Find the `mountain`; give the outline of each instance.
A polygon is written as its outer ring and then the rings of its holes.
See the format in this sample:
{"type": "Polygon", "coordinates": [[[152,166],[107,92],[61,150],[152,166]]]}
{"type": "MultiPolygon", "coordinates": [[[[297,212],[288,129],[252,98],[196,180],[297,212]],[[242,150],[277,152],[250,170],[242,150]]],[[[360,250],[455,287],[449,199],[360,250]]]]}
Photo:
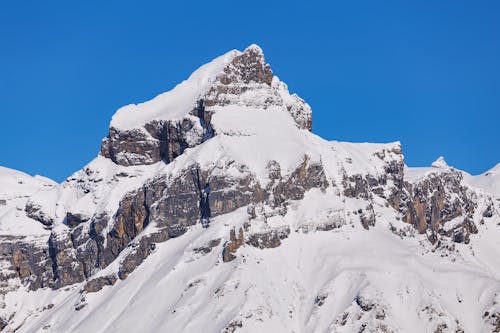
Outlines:
{"type": "Polygon", "coordinates": [[[485,174],[475,177],[447,165],[442,157],[429,168],[406,167],[400,143],[376,144],[327,141],[312,133],[312,111],[307,103],[288,89],[273,72],[260,48],[253,44],[243,51],[231,51],[201,67],[174,89],[141,104],[124,106],[113,115],[107,137],[102,140],[99,156],[60,184],[38,176],[34,177],[5,168],[0,168],[0,328],[7,332],[421,332],[500,332],[500,186],[498,166],[485,174]]]}

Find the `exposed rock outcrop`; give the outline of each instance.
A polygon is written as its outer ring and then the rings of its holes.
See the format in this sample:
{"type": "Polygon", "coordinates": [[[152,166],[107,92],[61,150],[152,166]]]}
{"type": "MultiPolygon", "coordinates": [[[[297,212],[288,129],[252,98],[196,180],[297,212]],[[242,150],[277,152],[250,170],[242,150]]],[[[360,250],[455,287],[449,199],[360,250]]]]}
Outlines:
{"type": "Polygon", "coordinates": [[[462,183],[462,174],[454,169],[449,170],[438,174],[432,173],[423,179],[413,183],[405,182],[404,188],[399,208],[404,217],[404,221],[412,225],[417,229],[419,233],[427,233],[429,239],[432,243],[436,243],[442,236],[448,237],[459,243],[463,242],[468,243],[470,234],[477,233],[477,227],[474,222],[474,214],[477,208],[476,198],[474,193],[466,188],[462,183]]]}
{"type": "Polygon", "coordinates": [[[83,288],[84,292],[90,293],[100,291],[103,287],[107,286],[111,286],[115,284],[117,280],[116,276],[112,275],[107,275],[109,276],[103,276],[92,279],[85,284],[83,288]]]}
{"type": "Polygon", "coordinates": [[[222,254],[222,258],[224,262],[229,262],[237,258],[235,254],[239,247],[240,248],[244,243],[244,233],[242,228],[239,228],[238,235],[236,235],[236,233],[235,229],[230,230],[230,235],[229,240],[224,246],[222,254]]]}
{"type": "Polygon", "coordinates": [[[0,261],[5,269],[0,270],[1,281],[7,282],[11,278],[19,278],[21,282],[33,290],[49,287],[54,287],[53,253],[49,249],[46,244],[33,242],[23,237],[0,237],[0,261]]]}
{"type": "Polygon", "coordinates": [[[108,136],[102,141],[100,154],[105,157],[109,158],[117,164],[126,166],[135,165],[143,165],[152,164],[161,161],[170,162],[182,153],[186,148],[195,146],[199,144],[203,141],[203,128],[199,126],[199,121],[194,117],[188,117],[178,121],[153,121],[145,124],[143,129],[121,130],[111,127],[108,136]]]}
{"type": "Polygon", "coordinates": [[[281,241],[289,236],[290,232],[289,226],[284,228],[272,229],[272,230],[250,234],[247,239],[246,243],[250,245],[261,249],[268,248],[273,248],[277,247],[281,245],[281,241]]]}
{"type": "Polygon", "coordinates": [[[31,201],[28,201],[28,202],[25,207],[25,211],[27,216],[39,222],[48,227],[52,226],[54,222],[54,219],[43,211],[43,207],[41,205],[31,201]]]}

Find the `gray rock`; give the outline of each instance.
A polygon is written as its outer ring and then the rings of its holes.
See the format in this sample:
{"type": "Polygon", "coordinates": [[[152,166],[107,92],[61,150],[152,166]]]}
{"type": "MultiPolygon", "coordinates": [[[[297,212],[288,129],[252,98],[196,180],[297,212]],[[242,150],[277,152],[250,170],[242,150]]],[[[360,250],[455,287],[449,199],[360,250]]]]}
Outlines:
{"type": "Polygon", "coordinates": [[[74,227],[82,223],[86,222],[90,219],[89,217],[79,213],[75,213],[67,212],[66,219],[66,224],[71,227],[74,227]]]}
{"type": "Polygon", "coordinates": [[[84,285],[83,290],[88,293],[96,292],[101,290],[102,288],[106,286],[110,286],[115,284],[117,280],[117,277],[113,275],[106,275],[108,276],[103,276],[95,278],[90,280],[84,285]]]}
{"type": "Polygon", "coordinates": [[[375,306],[375,303],[372,301],[364,297],[358,295],[355,299],[356,304],[365,312],[373,310],[375,306]]]}
{"type": "Polygon", "coordinates": [[[28,201],[25,207],[25,211],[27,216],[37,221],[38,221],[44,225],[49,227],[53,225],[54,221],[54,219],[46,214],[43,210],[43,209],[39,204],[35,203],[30,200],[31,201],[28,201]]]}
{"type": "Polygon", "coordinates": [[[77,258],[75,249],[73,245],[71,237],[69,233],[52,233],[48,241],[49,252],[52,259],[52,264],[55,287],[58,288],[83,281],[86,277],[82,263],[77,258]]]}
{"type": "Polygon", "coordinates": [[[415,227],[419,233],[427,233],[430,241],[436,244],[441,237],[446,237],[460,243],[468,243],[470,235],[477,233],[477,228],[474,222],[473,218],[477,205],[473,193],[461,184],[462,174],[454,169],[450,169],[446,172],[438,174],[431,174],[426,178],[415,184],[405,183],[402,195],[400,199],[399,208],[404,217],[404,220],[415,227]],[[446,231],[443,225],[456,218],[461,218],[462,222],[454,226],[453,229],[446,231]]]}
{"type": "Polygon", "coordinates": [[[262,249],[267,248],[273,248],[277,247],[281,245],[281,240],[285,239],[289,236],[290,232],[290,227],[275,229],[264,232],[254,233],[249,235],[246,244],[262,249]]]}
{"type": "Polygon", "coordinates": [[[221,238],[220,238],[209,241],[206,245],[199,247],[195,248],[192,250],[196,253],[207,254],[211,252],[213,248],[219,245],[221,241],[221,238]]]}
{"type": "MultiPolygon", "coordinates": [[[[155,163],[161,161],[170,162],[182,153],[186,148],[194,146],[203,142],[203,130],[198,123],[200,121],[194,117],[190,117],[175,121],[153,121],[145,124],[143,129],[136,129],[121,131],[111,126],[108,136],[102,141],[100,154],[105,157],[109,158],[117,164],[126,166],[135,165],[146,165],[155,163]]],[[[196,101],[193,101],[194,108],[196,101]]]]}

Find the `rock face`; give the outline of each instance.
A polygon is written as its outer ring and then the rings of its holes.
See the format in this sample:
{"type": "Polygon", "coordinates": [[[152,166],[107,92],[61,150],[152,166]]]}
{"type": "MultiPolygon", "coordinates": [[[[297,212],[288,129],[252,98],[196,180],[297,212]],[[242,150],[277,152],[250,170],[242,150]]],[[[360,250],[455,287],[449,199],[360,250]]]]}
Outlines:
{"type": "Polygon", "coordinates": [[[7,264],[7,268],[1,271],[2,281],[6,282],[10,279],[19,278],[33,290],[49,287],[54,287],[54,271],[52,265],[51,254],[47,246],[41,245],[26,241],[23,237],[2,237],[0,244],[0,260],[7,264]]]}
{"type": "MultiPolygon", "coordinates": [[[[460,256],[452,251],[466,243],[473,250],[475,234],[498,229],[500,197],[473,185],[472,176],[447,166],[443,159],[430,168],[409,168],[405,164],[400,144],[351,144],[325,141],[310,133],[312,126],[311,108],[299,97],[288,92],[286,85],[275,76],[260,48],[254,44],[243,52],[231,51],[221,59],[203,67],[169,95],[135,106],[126,118],[120,110],[113,118],[108,135],[101,143],[100,156],[59,185],[0,169],[0,183],[6,178],[11,182],[0,189],[0,330],[15,331],[21,324],[33,331],[50,328],[54,322],[57,330],[87,327],[47,319],[48,326],[30,326],[33,318],[48,310],[42,298],[25,313],[20,303],[7,296],[26,291],[75,292],[71,311],[93,312],[87,306],[97,295],[126,285],[131,274],[154,261],[159,249],[169,249],[169,256],[154,265],[167,267],[164,275],[180,274],[187,267],[193,271],[224,272],[211,280],[203,277],[190,282],[184,291],[178,296],[178,304],[207,288],[209,295],[202,302],[224,301],[224,294],[236,295],[234,299],[251,299],[253,294],[264,295],[265,302],[257,309],[249,308],[244,301],[234,309],[232,317],[216,327],[225,327],[226,332],[245,328],[248,321],[265,322],[281,309],[268,291],[254,291],[255,285],[249,284],[244,289],[236,278],[240,269],[250,276],[249,262],[264,263],[262,275],[280,265],[265,266],[265,253],[290,247],[291,254],[282,260],[283,270],[278,275],[286,275],[283,284],[301,274],[287,263],[297,257],[296,267],[305,264],[301,258],[312,253],[313,275],[339,271],[341,274],[307,288],[304,281],[313,277],[295,280],[287,287],[302,305],[313,294],[305,326],[287,327],[286,331],[364,330],[396,332],[389,297],[378,290],[367,291],[373,283],[365,272],[347,265],[345,272],[330,258],[345,257],[345,252],[336,257],[328,254],[329,249],[316,248],[323,238],[345,235],[361,242],[351,250],[355,251],[370,242],[364,234],[383,232],[411,243],[417,238],[423,252],[429,247],[445,256],[460,256]],[[347,292],[342,310],[332,305],[339,289],[347,292]],[[328,318],[329,328],[313,324],[323,310],[328,318]],[[192,268],[198,262],[214,260],[207,268],[192,268]],[[166,265],[179,256],[184,260],[173,266],[166,265]],[[325,262],[325,268],[313,266],[316,262],[325,262]],[[178,247],[185,239],[193,239],[183,247],[178,247]],[[209,286],[215,280],[223,285],[209,286]],[[347,288],[342,280],[354,284],[347,288]],[[226,265],[236,270],[230,274],[226,265]]],[[[432,323],[432,330],[463,329],[458,319],[444,309],[446,303],[427,289],[430,305],[418,310],[418,320],[432,323]]],[[[479,320],[498,330],[498,310],[493,296],[500,288],[487,289],[489,303],[481,305],[489,312],[479,320]]],[[[277,325],[294,321],[296,313],[305,307],[288,309],[277,325]]],[[[179,280],[153,280],[152,288],[168,284],[177,286],[179,280]]],[[[179,307],[178,316],[163,322],[176,322],[194,303],[179,307]]],[[[421,291],[398,291],[398,295],[421,294],[421,291]]],[[[177,308],[168,308],[167,315],[177,316],[177,308]]],[[[487,268],[479,276],[496,276],[487,268]]],[[[495,285],[499,281],[481,280],[483,284],[495,285]]],[[[452,292],[465,293],[461,285],[452,292]]],[[[411,286],[422,286],[422,279],[411,286]]]]}
{"type": "MultiPolygon", "coordinates": [[[[287,178],[277,176],[264,189],[250,173],[242,177],[235,178],[224,175],[213,174],[214,170],[205,170],[196,165],[189,166],[177,177],[169,181],[168,186],[163,177],[152,180],[139,189],[126,194],[121,200],[113,217],[97,214],[87,221],[75,214],[67,212],[66,223],[71,228],[57,232],[53,231],[45,247],[37,251],[48,257],[36,258],[28,255],[34,251],[28,249],[16,251],[9,247],[1,252],[7,258],[13,253],[19,253],[11,260],[17,276],[28,283],[32,289],[49,286],[58,288],[83,281],[100,269],[106,268],[126,247],[132,247],[133,251],[122,261],[118,275],[122,279],[126,278],[151,252],[156,243],[180,236],[186,232],[187,228],[196,224],[209,212],[208,218],[229,213],[239,208],[258,203],[265,203],[275,207],[284,205],[288,200],[300,200],[309,189],[316,188],[325,188],[328,184],[322,166],[310,162],[306,155],[303,161],[287,178]],[[207,202],[208,207],[204,207],[199,200],[206,184],[210,186],[210,195],[207,202]],[[147,236],[137,237],[149,225],[150,221],[154,221],[155,232],[147,236]],[[40,270],[49,272],[40,275],[40,270]],[[103,236],[104,229],[110,230],[103,236]],[[36,280],[30,281],[35,274],[36,280]],[[44,261],[46,266],[40,266],[44,261]]],[[[274,167],[274,174],[279,165],[271,163],[274,167]]],[[[237,169],[244,170],[242,166],[231,166],[237,169]]]]}
{"type": "Polygon", "coordinates": [[[178,156],[187,148],[200,144],[203,140],[203,130],[196,119],[187,118],[180,121],[153,121],[144,125],[144,129],[136,129],[125,131],[121,131],[115,128],[111,127],[109,131],[109,135],[102,141],[100,154],[105,157],[110,159],[117,164],[125,166],[151,164],[161,161],[170,162],[178,156]]]}
{"type": "Polygon", "coordinates": [[[450,170],[439,174],[431,174],[424,179],[413,184],[409,183],[405,183],[402,203],[399,207],[403,214],[405,222],[412,225],[417,229],[419,233],[426,233],[429,239],[432,243],[436,243],[441,237],[450,237],[456,242],[461,243],[463,242],[468,243],[470,239],[470,235],[477,233],[477,227],[474,221],[475,219],[476,210],[483,209],[480,213],[482,215],[487,215],[487,211],[492,209],[493,203],[489,204],[485,207],[478,207],[477,199],[474,193],[462,185],[462,174],[458,171],[451,169],[450,170]],[[454,224],[448,228],[448,225],[454,224]],[[454,223],[450,223],[453,219],[454,223]]]}
{"type": "Polygon", "coordinates": [[[275,77],[270,66],[266,63],[261,49],[257,46],[253,45],[246,49],[242,54],[235,57],[232,62],[228,64],[217,78],[216,82],[211,86],[204,97],[206,106],[208,110],[218,107],[232,105],[238,105],[251,106],[264,109],[269,107],[278,105],[289,112],[295,121],[298,127],[303,129],[312,130],[312,113],[310,107],[300,98],[296,95],[289,95],[285,84],[275,77]],[[258,100],[251,97],[256,94],[262,95],[258,100]]]}

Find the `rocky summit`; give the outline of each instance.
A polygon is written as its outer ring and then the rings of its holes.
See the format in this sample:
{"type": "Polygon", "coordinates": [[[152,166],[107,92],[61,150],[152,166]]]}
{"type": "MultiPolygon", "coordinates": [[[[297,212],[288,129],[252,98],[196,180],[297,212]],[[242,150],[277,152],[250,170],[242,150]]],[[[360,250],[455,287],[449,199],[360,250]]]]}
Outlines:
{"type": "Polygon", "coordinates": [[[201,67],[174,89],[143,103],[125,106],[113,115],[107,136],[102,140],[98,157],[60,184],[40,177],[0,167],[0,329],[4,332],[446,332],[500,332],[500,164],[483,175],[473,176],[450,166],[441,157],[430,167],[414,168],[406,166],[400,142],[379,144],[327,141],[312,133],[312,109],[275,75],[259,46],[252,45],[243,51],[232,50],[201,67]]]}

